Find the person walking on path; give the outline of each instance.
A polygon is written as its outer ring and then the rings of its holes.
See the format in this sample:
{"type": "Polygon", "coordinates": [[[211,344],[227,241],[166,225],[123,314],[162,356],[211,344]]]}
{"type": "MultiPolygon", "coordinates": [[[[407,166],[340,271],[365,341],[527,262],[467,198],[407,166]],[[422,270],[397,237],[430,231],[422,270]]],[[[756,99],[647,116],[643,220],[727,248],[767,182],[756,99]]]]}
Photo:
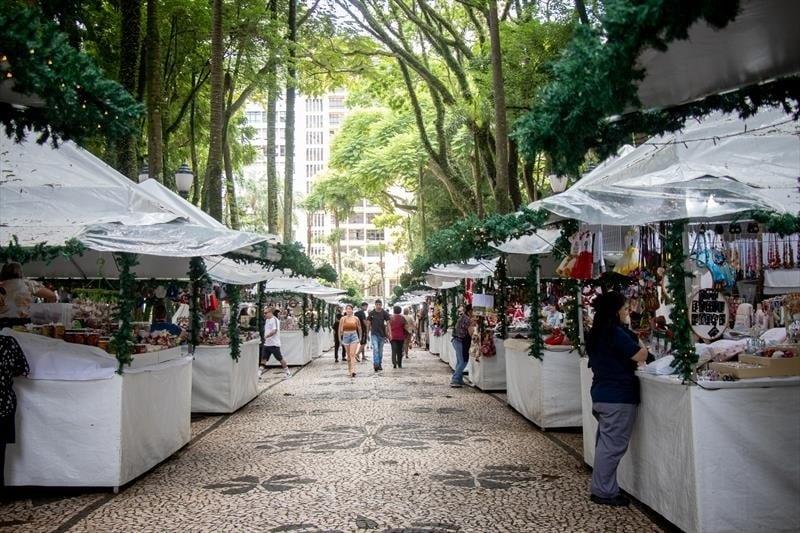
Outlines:
{"type": "Polygon", "coordinates": [[[362,333],[361,326],[361,322],[353,313],[353,306],[348,304],[345,309],[345,314],[340,321],[337,333],[341,340],[341,344],[346,348],[348,367],[348,372],[352,378],[356,377],[355,367],[356,357],[358,350],[362,333]]]}
{"type": "Polygon", "coordinates": [[[406,323],[405,332],[406,334],[403,349],[403,358],[410,359],[409,351],[415,335],[416,328],[414,315],[411,308],[407,307],[403,312],[403,317],[406,323]]]}
{"type": "Polygon", "coordinates": [[[382,361],[383,349],[385,342],[388,338],[387,323],[390,318],[389,314],[382,306],[382,301],[377,299],[373,310],[368,314],[368,324],[370,332],[373,355],[373,364],[375,372],[382,371],[382,361]]]}
{"type": "Polygon", "coordinates": [[[345,346],[340,343],[340,335],[338,334],[340,322],[343,316],[341,307],[337,307],[333,323],[334,347],[334,354],[335,362],[338,362],[339,358],[339,349],[341,345],[342,361],[344,362],[346,359],[346,350],[345,346]]]}
{"type": "Polygon", "coordinates": [[[456,324],[453,332],[452,341],[456,356],[456,367],[452,375],[450,386],[456,388],[463,387],[464,383],[463,374],[468,362],[468,356],[471,343],[471,334],[470,330],[472,321],[472,306],[469,304],[464,304],[462,311],[456,324]]]}
{"type": "Polygon", "coordinates": [[[366,359],[366,350],[368,326],[367,322],[368,302],[362,302],[359,310],[353,314],[358,317],[361,323],[362,332],[358,354],[358,361],[363,363],[366,359]]]}
{"type": "Polygon", "coordinates": [[[593,403],[592,412],[598,422],[594,467],[592,475],[590,499],[597,504],[615,506],[628,506],[629,499],[620,492],[616,476],[618,464],[627,450],[636,417],[637,407],[640,400],[639,383],[635,373],[638,364],[645,361],[648,353],[635,334],[622,326],[628,319],[629,309],[624,297],[620,293],[610,292],[596,298],[593,304],[595,311],[593,325],[587,340],[587,350],[593,375],[591,394],[593,403]]]}
{"type": "Polygon", "coordinates": [[[15,443],[15,416],[17,403],[13,388],[14,377],[29,374],[29,369],[27,361],[16,339],[10,336],[0,335],[0,496],[4,496],[4,473],[6,445],[15,443]]]}
{"type": "Polygon", "coordinates": [[[402,361],[405,343],[409,336],[407,330],[407,322],[401,313],[402,311],[401,307],[396,305],[393,309],[393,314],[390,319],[389,326],[389,336],[391,348],[393,368],[402,368],[402,361]]]}
{"type": "Polygon", "coordinates": [[[280,364],[284,372],[285,378],[291,377],[291,372],[289,371],[287,363],[282,356],[281,350],[279,310],[278,308],[268,310],[264,325],[264,341],[262,347],[260,377],[266,370],[266,365],[272,355],[280,364]]]}

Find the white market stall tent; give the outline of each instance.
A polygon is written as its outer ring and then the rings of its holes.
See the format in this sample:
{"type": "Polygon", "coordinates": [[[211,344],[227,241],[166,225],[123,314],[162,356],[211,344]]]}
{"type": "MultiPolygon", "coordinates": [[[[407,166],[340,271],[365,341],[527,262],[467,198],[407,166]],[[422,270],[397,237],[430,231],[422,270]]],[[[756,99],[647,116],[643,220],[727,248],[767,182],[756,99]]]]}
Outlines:
{"type": "MultiPolygon", "coordinates": [[[[677,377],[639,373],[642,400],[630,445],[618,472],[620,487],[683,529],[702,533],[738,531],[795,531],[800,523],[800,512],[794,502],[800,491],[800,449],[796,446],[800,427],[800,411],[775,407],[800,403],[800,378],[771,378],[709,383],[703,387],[683,384],[677,377]]],[[[564,218],[573,218],[588,224],[615,225],[638,225],[676,219],[703,220],[759,210],[797,214],[800,200],[796,177],[800,176],[800,124],[781,110],[766,109],[747,119],[716,113],[699,122],[691,122],[680,132],[658,136],[603,163],[567,191],[530,205],[531,209],[544,208],[564,218]]],[[[584,460],[593,465],[596,424],[589,391],[593,375],[584,358],[581,363],[581,377],[584,460]]]]}
{"type": "MultiPolygon", "coordinates": [[[[190,437],[191,359],[174,350],[144,355],[122,374],[75,373],[75,366],[104,367],[117,361],[96,348],[54,340],[46,346],[22,333],[20,343],[31,366],[50,369],[47,373],[17,380],[19,414],[17,418],[18,444],[9,445],[5,476],[8,485],[85,486],[119,487],[152,468],[186,444],[190,437]],[[157,357],[170,355],[170,360],[159,361],[157,357]]],[[[194,224],[179,214],[169,211],[123,176],[71,142],[63,142],[58,149],[30,142],[17,144],[0,135],[0,211],[4,220],[0,232],[2,246],[16,240],[23,248],[45,243],[54,247],[75,238],[88,249],[83,255],[24,265],[25,274],[32,277],[69,278],[115,278],[120,272],[111,252],[139,253],[140,263],[131,271],[139,277],[173,278],[186,276],[190,257],[219,255],[233,251],[248,252],[252,245],[266,241],[263,236],[194,224]]]]}

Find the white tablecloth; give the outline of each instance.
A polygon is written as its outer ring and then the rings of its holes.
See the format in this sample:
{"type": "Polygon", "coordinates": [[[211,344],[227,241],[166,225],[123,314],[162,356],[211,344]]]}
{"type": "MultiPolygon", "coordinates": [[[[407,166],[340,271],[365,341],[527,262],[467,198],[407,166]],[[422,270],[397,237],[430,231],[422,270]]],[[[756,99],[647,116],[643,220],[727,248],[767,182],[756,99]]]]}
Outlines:
{"type": "MultiPolygon", "coordinates": [[[[685,531],[708,533],[764,531],[777,532],[799,531],[800,520],[800,378],[747,380],[731,383],[703,383],[720,390],[704,390],[696,386],[684,386],[675,377],[640,375],[642,399],[629,449],[620,464],[617,478],[624,489],[685,531]]],[[[590,384],[592,375],[585,359],[581,363],[584,422],[584,458],[588,464],[593,465],[596,422],[591,414],[590,384]]]]}
{"type": "Polygon", "coordinates": [[[5,479],[9,486],[46,486],[119,487],[150,470],[190,441],[190,417],[192,361],[189,356],[138,372],[113,375],[110,379],[72,381],[16,378],[15,385],[18,401],[16,420],[17,444],[7,445],[5,479]]]}
{"type": "Polygon", "coordinates": [[[530,341],[522,339],[510,339],[505,341],[506,378],[507,382],[507,402],[516,410],[526,418],[542,428],[572,427],[582,426],[579,355],[575,352],[544,350],[542,361],[528,355],[530,341]]]}
{"type": "Polygon", "coordinates": [[[429,346],[429,350],[432,354],[436,355],[440,354],[442,347],[442,342],[443,336],[435,336],[431,334],[429,346]]]}
{"type": "Polygon", "coordinates": [[[470,362],[471,365],[470,380],[475,387],[485,391],[501,391],[506,390],[506,362],[504,340],[495,337],[496,356],[490,357],[481,356],[479,360],[470,362]]]}
{"type": "Polygon", "coordinates": [[[231,359],[230,346],[199,346],[195,348],[192,376],[192,388],[191,409],[192,413],[233,413],[258,395],[258,368],[260,339],[255,339],[241,344],[239,361],[231,359]]]}
{"type": "MultiPolygon", "coordinates": [[[[304,337],[301,330],[293,330],[291,331],[281,331],[281,352],[284,359],[289,366],[303,366],[311,361],[310,353],[307,349],[307,344],[311,345],[304,340],[309,338],[304,337]]],[[[280,366],[280,363],[275,360],[274,357],[270,357],[267,366],[280,366]]]]}
{"type": "Polygon", "coordinates": [[[441,344],[439,352],[439,356],[441,361],[447,364],[450,364],[451,358],[451,354],[453,350],[452,343],[452,334],[451,330],[447,330],[441,337],[441,344]]]}

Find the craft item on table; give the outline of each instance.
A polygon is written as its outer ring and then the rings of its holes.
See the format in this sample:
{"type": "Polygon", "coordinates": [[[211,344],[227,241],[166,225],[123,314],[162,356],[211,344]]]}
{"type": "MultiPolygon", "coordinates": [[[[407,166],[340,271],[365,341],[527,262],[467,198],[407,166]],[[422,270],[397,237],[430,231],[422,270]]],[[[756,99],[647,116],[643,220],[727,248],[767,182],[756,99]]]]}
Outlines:
{"type": "Polygon", "coordinates": [[[767,313],[760,307],[756,311],[754,317],[754,327],[761,331],[767,330],[769,326],[769,322],[767,313]]]}
{"type": "Polygon", "coordinates": [[[713,289],[702,289],[692,294],[690,308],[690,325],[695,334],[702,339],[707,340],[713,340],[721,337],[728,325],[728,306],[727,301],[721,293],[713,289]]]}
{"type": "Polygon", "coordinates": [[[666,355],[640,368],[642,371],[650,374],[659,375],[668,375],[676,373],[676,369],[671,365],[674,359],[672,355],[666,355]]]}
{"type": "Polygon", "coordinates": [[[640,238],[640,233],[638,229],[634,229],[627,232],[625,237],[626,247],[622,256],[615,266],[614,271],[619,274],[627,276],[639,269],[639,258],[640,254],[637,246],[640,238]]]}
{"type": "Polygon", "coordinates": [[[591,279],[592,275],[593,260],[592,251],[592,233],[587,231],[579,234],[577,241],[579,252],[575,262],[570,272],[570,277],[574,279],[591,279]]]}
{"type": "Polygon", "coordinates": [[[559,328],[557,328],[544,340],[544,344],[553,346],[562,345],[568,344],[568,340],[564,331],[559,328]]]}
{"type": "Polygon", "coordinates": [[[787,339],[787,332],[785,328],[771,328],[763,333],[760,338],[767,345],[772,345],[785,343],[787,339]]]}
{"type": "Polygon", "coordinates": [[[160,285],[155,288],[153,292],[153,296],[158,299],[164,299],[167,295],[167,289],[162,285],[160,285]]]}
{"type": "Polygon", "coordinates": [[[749,330],[753,325],[753,305],[746,303],[742,303],[737,306],[734,325],[734,329],[741,330],[749,330]]]}

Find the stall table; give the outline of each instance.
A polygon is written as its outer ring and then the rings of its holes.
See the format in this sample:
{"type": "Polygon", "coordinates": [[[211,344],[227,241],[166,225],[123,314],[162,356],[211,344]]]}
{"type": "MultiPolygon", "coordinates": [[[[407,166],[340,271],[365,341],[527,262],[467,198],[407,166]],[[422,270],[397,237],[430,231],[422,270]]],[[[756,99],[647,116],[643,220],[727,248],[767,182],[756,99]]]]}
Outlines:
{"type": "MultiPolygon", "coordinates": [[[[685,531],[712,533],[751,531],[789,532],[800,530],[800,446],[800,377],[751,379],[732,382],[706,382],[703,386],[715,390],[683,385],[677,377],[640,374],[641,402],[629,448],[618,468],[619,485],[627,492],[685,531]]],[[[591,413],[590,389],[592,373],[585,358],[581,363],[584,459],[591,467],[594,457],[596,422],[591,413]]]]}
{"type": "MultiPolygon", "coordinates": [[[[281,353],[288,366],[302,366],[307,364],[311,361],[310,352],[307,351],[307,343],[301,330],[283,330],[280,332],[281,340],[281,353]]],[[[280,363],[271,357],[266,365],[270,367],[280,366],[280,363]]]]}
{"type": "Polygon", "coordinates": [[[476,361],[471,360],[470,365],[470,380],[475,387],[484,391],[505,391],[507,387],[506,384],[506,361],[504,341],[499,338],[495,338],[494,342],[496,350],[496,355],[491,357],[482,356],[476,361]]]}
{"type": "Polygon", "coordinates": [[[438,356],[441,352],[443,344],[443,335],[435,335],[431,333],[429,345],[429,351],[430,353],[438,356]]]}
{"type": "Polygon", "coordinates": [[[192,373],[192,386],[191,407],[192,413],[233,413],[257,396],[258,392],[259,338],[241,343],[239,361],[232,360],[230,345],[216,346],[196,346],[194,353],[194,361],[192,373]]]}
{"type": "Polygon", "coordinates": [[[525,417],[542,429],[568,427],[578,427],[582,425],[579,356],[575,351],[556,351],[544,349],[542,361],[529,355],[530,340],[524,339],[507,339],[505,343],[505,350],[507,393],[507,403],[525,417]]]}
{"type": "Polygon", "coordinates": [[[441,345],[438,354],[441,361],[447,364],[450,364],[451,352],[453,349],[451,339],[452,341],[452,333],[449,329],[448,331],[444,332],[440,338],[441,340],[441,345]]]}
{"type": "Polygon", "coordinates": [[[165,350],[177,358],[128,370],[121,375],[116,373],[117,360],[97,348],[6,330],[2,332],[16,337],[31,365],[30,378],[16,378],[14,385],[18,400],[16,423],[17,443],[8,445],[6,453],[5,480],[8,486],[104,487],[119,488],[162,462],[189,442],[191,434],[190,421],[192,359],[174,350],[165,350]]]}

